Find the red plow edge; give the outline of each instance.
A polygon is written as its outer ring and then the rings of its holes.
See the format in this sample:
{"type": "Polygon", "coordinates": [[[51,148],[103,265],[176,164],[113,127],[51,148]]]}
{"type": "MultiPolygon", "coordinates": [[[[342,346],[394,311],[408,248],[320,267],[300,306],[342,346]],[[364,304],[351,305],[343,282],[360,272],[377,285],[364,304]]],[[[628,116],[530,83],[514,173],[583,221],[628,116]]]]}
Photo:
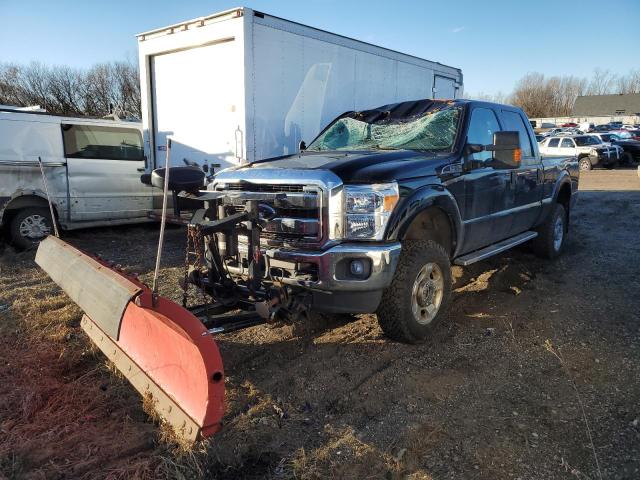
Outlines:
{"type": "Polygon", "coordinates": [[[224,412],[224,374],[222,361],[217,345],[200,320],[181,306],[163,297],[153,299],[151,290],[136,278],[112,267],[98,258],[88,255],[55,237],[50,236],[41,243],[36,256],[36,262],[85,312],[81,325],[90,338],[144,397],[151,397],[155,411],[185,440],[192,441],[210,436],[219,430],[224,412]]]}

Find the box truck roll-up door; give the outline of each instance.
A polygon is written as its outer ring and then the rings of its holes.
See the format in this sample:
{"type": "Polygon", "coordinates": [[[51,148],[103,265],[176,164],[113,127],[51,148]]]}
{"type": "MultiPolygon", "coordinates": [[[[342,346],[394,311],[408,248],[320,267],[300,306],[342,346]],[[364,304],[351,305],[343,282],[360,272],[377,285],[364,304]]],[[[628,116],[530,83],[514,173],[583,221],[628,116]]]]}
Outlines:
{"type": "Polygon", "coordinates": [[[159,167],[164,165],[167,136],[172,138],[171,165],[178,166],[194,162],[200,164],[220,163],[224,167],[236,163],[236,158],[243,156],[244,115],[242,111],[243,85],[242,56],[238,53],[235,40],[231,38],[204,45],[150,56],[150,65],[152,97],[152,137],[155,165],[159,167]]]}
{"type": "Polygon", "coordinates": [[[456,84],[455,80],[451,78],[438,75],[434,75],[433,96],[434,99],[452,99],[456,97],[456,84]]]}

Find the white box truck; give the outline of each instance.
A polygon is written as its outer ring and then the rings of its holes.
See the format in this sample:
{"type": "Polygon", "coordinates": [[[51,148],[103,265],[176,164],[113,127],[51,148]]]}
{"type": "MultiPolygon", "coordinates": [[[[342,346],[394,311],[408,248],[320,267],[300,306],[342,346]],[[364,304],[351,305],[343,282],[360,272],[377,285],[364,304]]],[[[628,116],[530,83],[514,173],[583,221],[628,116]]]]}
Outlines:
{"type": "Polygon", "coordinates": [[[297,152],[300,141],[311,142],[333,118],[346,111],[358,110],[401,101],[429,98],[458,98],[462,97],[463,79],[460,69],[394,51],[245,8],[238,8],[138,34],[145,147],[150,169],[164,166],[167,137],[172,138],[171,165],[219,164],[223,167],[297,152]]]}

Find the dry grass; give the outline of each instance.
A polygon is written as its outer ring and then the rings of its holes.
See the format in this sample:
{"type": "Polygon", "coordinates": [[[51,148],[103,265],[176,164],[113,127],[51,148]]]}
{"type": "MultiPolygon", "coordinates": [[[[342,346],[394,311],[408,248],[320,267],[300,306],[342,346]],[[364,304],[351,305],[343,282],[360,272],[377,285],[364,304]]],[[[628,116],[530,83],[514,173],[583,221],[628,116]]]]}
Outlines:
{"type": "Polygon", "coordinates": [[[131,478],[177,478],[176,471],[187,477],[198,474],[198,463],[182,455],[183,451],[169,443],[162,443],[169,438],[161,435],[159,439],[152,423],[140,409],[137,395],[120,374],[84,336],[79,327],[82,312],[31,261],[30,252],[0,257],[0,304],[8,306],[0,312],[0,469],[8,478],[43,477],[104,478],[108,479],[131,478]]]}
{"type": "MultiPolygon", "coordinates": [[[[543,348],[556,357],[566,374],[575,393],[576,400],[580,408],[586,431],[589,443],[593,456],[599,480],[602,480],[602,474],[598,457],[589,421],[587,417],[583,401],[575,381],[561,353],[559,348],[555,348],[550,340],[546,339],[543,348]]],[[[574,474],[581,474],[579,475],[588,478],[576,469],[569,470],[574,474]]],[[[563,460],[563,464],[565,464],[564,459],[563,460]]]]}

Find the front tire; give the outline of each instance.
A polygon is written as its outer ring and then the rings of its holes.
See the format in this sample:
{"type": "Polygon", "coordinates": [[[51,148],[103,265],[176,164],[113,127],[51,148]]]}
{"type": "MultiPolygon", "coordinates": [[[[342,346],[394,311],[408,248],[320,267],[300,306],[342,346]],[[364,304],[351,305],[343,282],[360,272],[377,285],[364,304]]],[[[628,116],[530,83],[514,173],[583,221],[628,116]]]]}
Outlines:
{"type": "Polygon", "coordinates": [[[28,250],[37,246],[39,242],[52,232],[52,222],[50,213],[48,209],[44,208],[33,207],[20,210],[15,214],[11,220],[9,230],[11,241],[16,247],[22,250],[28,250]]]}
{"type": "Polygon", "coordinates": [[[551,259],[558,257],[561,253],[564,246],[568,231],[567,215],[563,205],[556,203],[546,221],[537,229],[539,235],[534,239],[532,244],[534,252],[539,256],[551,259]]]}
{"type": "Polygon", "coordinates": [[[384,292],[377,313],[378,321],[384,333],[394,340],[406,343],[417,343],[425,340],[444,316],[450,300],[452,283],[449,255],[442,246],[433,241],[407,241],[403,242],[400,260],[391,285],[384,292]]]}
{"type": "Polygon", "coordinates": [[[590,159],[587,157],[583,157],[579,159],[579,167],[580,171],[588,171],[592,170],[592,165],[590,159]]]}

